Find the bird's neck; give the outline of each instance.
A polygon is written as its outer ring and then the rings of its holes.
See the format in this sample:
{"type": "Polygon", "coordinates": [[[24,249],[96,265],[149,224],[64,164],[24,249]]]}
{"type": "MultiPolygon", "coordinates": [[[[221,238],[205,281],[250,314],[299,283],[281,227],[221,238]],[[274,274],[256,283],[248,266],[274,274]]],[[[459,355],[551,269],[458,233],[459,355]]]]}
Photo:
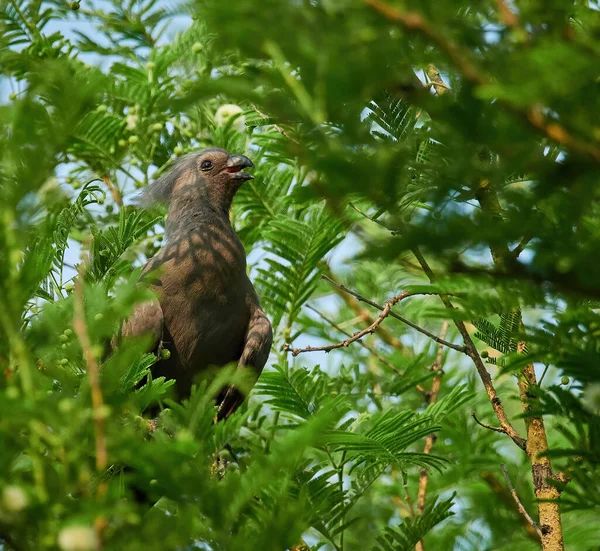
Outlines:
{"type": "Polygon", "coordinates": [[[166,234],[171,235],[192,231],[199,226],[206,226],[215,225],[221,227],[225,226],[231,228],[229,213],[233,197],[229,198],[219,197],[210,197],[206,190],[195,190],[180,195],[172,199],[169,206],[166,224],[166,234]]]}

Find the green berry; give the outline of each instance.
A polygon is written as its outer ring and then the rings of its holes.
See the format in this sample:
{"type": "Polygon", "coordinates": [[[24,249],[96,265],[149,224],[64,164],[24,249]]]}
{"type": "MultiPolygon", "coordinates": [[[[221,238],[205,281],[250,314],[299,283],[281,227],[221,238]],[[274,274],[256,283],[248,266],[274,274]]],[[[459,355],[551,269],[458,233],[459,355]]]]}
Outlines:
{"type": "Polygon", "coordinates": [[[203,47],[201,43],[197,42],[192,45],[192,52],[194,53],[198,53],[202,51],[203,47]]]}
{"type": "Polygon", "coordinates": [[[15,93],[11,93],[9,94],[9,98],[12,102],[13,101],[17,98],[17,94],[15,93]]]}
{"type": "Polygon", "coordinates": [[[67,344],[62,344],[61,347],[64,351],[65,350],[68,348],[67,344]]]}
{"type": "Polygon", "coordinates": [[[167,349],[162,349],[160,352],[160,359],[165,360],[170,358],[171,356],[171,352],[167,349]]]}
{"type": "Polygon", "coordinates": [[[100,112],[104,112],[107,111],[108,107],[106,106],[108,105],[102,104],[98,106],[96,110],[100,112]]]}
{"type": "Polygon", "coordinates": [[[76,181],[72,183],[73,190],[74,189],[78,189],[82,187],[82,184],[80,182],[76,181]]]}
{"type": "Polygon", "coordinates": [[[66,183],[69,183],[73,182],[73,178],[71,177],[66,177],[65,180],[66,183]]]}
{"type": "Polygon", "coordinates": [[[20,395],[20,393],[18,389],[14,387],[9,387],[6,391],[6,397],[10,399],[17,399],[20,395]]]}
{"type": "Polygon", "coordinates": [[[126,147],[128,142],[124,139],[119,139],[118,142],[119,147],[126,147]]]}
{"type": "Polygon", "coordinates": [[[114,208],[115,207],[111,204],[108,204],[106,207],[106,212],[110,214],[111,213],[113,212],[114,208]]]}
{"type": "Polygon", "coordinates": [[[73,401],[70,399],[62,399],[58,404],[58,408],[60,412],[64,413],[68,413],[72,411],[74,406],[73,401]]]}
{"type": "Polygon", "coordinates": [[[98,203],[99,205],[103,205],[105,201],[104,197],[99,197],[98,199],[98,203]]]}
{"type": "Polygon", "coordinates": [[[489,354],[487,350],[485,350],[481,352],[481,357],[484,358],[488,358],[489,356],[489,354]]]}
{"type": "Polygon", "coordinates": [[[570,382],[570,378],[567,376],[563,376],[561,379],[561,385],[568,385],[570,382]]]}
{"type": "Polygon", "coordinates": [[[73,333],[72,329],[68,328],[69,329],[64,329],[66,330],[62,333],[67,336],[71,336],[73,333]]]}
{"type": "Polygon", "coordinates": [[[104,315],[101,313],[97,313],[94,317],[94,318],[96,321],[100,321],[104,319],[104,315]]]}
{"type": "Polygon", "coordinates": [[[69,337],[67,335],[63,334],[62,333],[59,337],[60,342],[65,343],[69,340],[69,337]]]}
{"type": "Polygon", "coordinates": [[[175,155],[179,155],[183,152],[183,148],[179,146],[175,146],[173,150],[173,152],[175,155]]]}
{"type": "Polygon", "coordinates": [[[137,136],[133,135],[128,138],[128,142],[131,144],[136,144],[139,140],[139,138],[137,136]]]}
{"type": "Polygon", "coordinates": [[[57,362],[59,363],[58,364],[62,366],[66,365],[68,364],[68,360],[67,358],[63,358],[57,362]]]}
{"type": "Polygon", "coordinates": [[[156,123],[152,125],[151,130],[154,132],[160,132],[163,128],[163,124],[161,123],[156,123]]]}
{"type": "Polygon", "coordinates": [[[70,9],[73,11],[78,11],[80,7],[80,2],[76,1],[72,1],[70,5],[70,9]]]}
{"type": "Polygon", "coordinates": [[[64,285],[64,289],[68,292],[71,292],[74,288],[74,284],[70,282],[64,285]]]}

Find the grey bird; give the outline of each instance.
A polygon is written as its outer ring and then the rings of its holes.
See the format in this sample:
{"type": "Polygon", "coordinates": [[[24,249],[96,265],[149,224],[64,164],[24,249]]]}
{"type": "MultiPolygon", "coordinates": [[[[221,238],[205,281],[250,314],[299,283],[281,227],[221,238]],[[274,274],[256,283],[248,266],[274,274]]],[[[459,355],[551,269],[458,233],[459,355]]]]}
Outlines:
{"type": "MultiPolygon", "coordinates": [[[[221,367],[236,361],[239,368],[250,368],[254,381],[258,378],[268,358],[272,343],[272,330],[270,322],[261,308],[258,297],[246,272],[246,253],[231,224],[229,213],[234,196],[242,184],[254,177],[242,169],[253,167],[253,163],[244,155],[230,154],[224,149],[208,148],[182,156],[168,172],[146,188],[141,199],[146,203],[162,202],[168,206],[165,244],[145,266],[143,274],[157,273],[149,286],[157,294],[157,300],[139,304],[122,326],[121,337],[150,335],[152,350],[169,349],[170,357],[155,364],[152,375],[176,380],[175,388],[180,399],[189,396],[195,376],[213,367],[221,367]]],[[[245,397],[233,385],[221,392],[217,400],[219,406],[217,420],[226,418],[238,408],[245,397]]]]}

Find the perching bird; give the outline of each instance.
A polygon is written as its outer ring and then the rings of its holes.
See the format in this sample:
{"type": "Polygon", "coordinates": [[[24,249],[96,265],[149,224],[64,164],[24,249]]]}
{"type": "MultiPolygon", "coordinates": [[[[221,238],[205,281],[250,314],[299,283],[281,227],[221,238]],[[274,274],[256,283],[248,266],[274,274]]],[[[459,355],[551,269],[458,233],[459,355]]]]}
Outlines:
{"type": "MultiPolygon", "coordinates": [[[[152,280],[150,287],[159,299],[140,304],[122,326],[121,337],[151,335],[153,350],[167,348],[171,356],[153,366],[153,375],[175,379],[179,399],[189,396],[194,377],[213,366],[221,367],[235,361],[239,368],[250,368],[256,380],[266,363],[272,343],[272,327],[260,306],[257,295],[247,275],[245,250],[230,223],[229,212],[234,196],[241,185],[254,177],[241,170],[254,165],[245,155],[231,154],[222,149],[209,148],[183,156],[177,160],[172,169],[146,188],[142,200],[146,202],[161,202],[168,205],[165,244],[144,268],[144,273],[157,270],[157,279],[152,280]]],[[[243,396],[233,385],[219,396],[218,419],[226,418],[243,402],[243,396]]]]}

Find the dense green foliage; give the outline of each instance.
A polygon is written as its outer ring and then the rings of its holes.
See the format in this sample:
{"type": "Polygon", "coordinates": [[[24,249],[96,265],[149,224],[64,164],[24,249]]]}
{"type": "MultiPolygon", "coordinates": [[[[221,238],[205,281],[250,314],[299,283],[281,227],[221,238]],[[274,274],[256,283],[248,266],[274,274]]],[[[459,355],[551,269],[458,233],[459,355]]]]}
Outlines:
{"type": "Polygon", "coordinates": [[[155,0],[88,2],[0,0],[0,549],[249,549],[410,550],[422,539],[429,550],[539,549],[541,543],[513,501],[499,466],[504,462],[523,506],[537,518],[530,460],[505,434],[484,429],[471,415],[497,428],[498,422],[456,325],[465,322],[515,428],[525,438],[523,400],[529,417],[544,416],[552,466],[570,479],[559,483],[565,548],[578,551],[600,549],[600,207],[600,11],[596,2],[456,2],[349,0],[200,0],[183,6],[155,0]],[[137,282],[140,266],[163,242],[163,213],[138,209],[134,197],[175,158],[209,145],[248,155],[256,162],[255,180],[242,186],[233,204],[232,221],[249,254],[249,270],[276,332],[272,356],[248,402],[225,423],[214,424],[213,397],[232,371],[198,383],[191,398],[180,405],[168,397],[172,382],[150,376],[156,358],[138,341],[107,356],[106,345],[135,304],[149,295],[137,282]],[[402,291],[422,292],[395,305],[393,311],[436,336],[450,322],[444,338],[460,350],[443,346],[400,320],[388,316],[371,335],[330,352],[292,354],[288,349],[337,343],[374,322],[380,313],[320,276],[324,275],[380,305],[402,291]],[[520,370],[533,362],[539,381],[519,397],[520,370]],[[132,498],[135,485],[159,501],[149,510],[132,498]],[[144,413],[160,404],[160,428],[150,432],[144,413]],[[424,509],[417,508],[419,478],[429,479],[424,509]],[[441,369],[439,397],[430,392],[441,369]],[[424,453],[425,439],[433,433],[433,448],[424,453]]]}

